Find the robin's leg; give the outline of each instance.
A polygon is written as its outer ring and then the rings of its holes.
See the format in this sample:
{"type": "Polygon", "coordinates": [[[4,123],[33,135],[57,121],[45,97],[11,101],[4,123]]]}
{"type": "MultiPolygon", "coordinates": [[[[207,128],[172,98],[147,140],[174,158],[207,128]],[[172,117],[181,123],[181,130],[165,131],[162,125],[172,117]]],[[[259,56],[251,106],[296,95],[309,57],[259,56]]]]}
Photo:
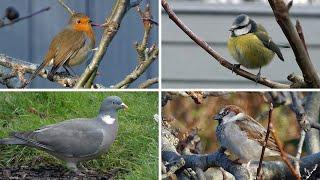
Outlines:
{"type": "Polygon", "coordinates": [[[66,71],[69,75],[71,75],[73,74],[74,76],[78,76],[77,75],[73,70],[68,64],[64,64],[63,66],[66,71]],[[71,74],[71,73],[67,70],[69,70],[73,73],[71,74]]]}

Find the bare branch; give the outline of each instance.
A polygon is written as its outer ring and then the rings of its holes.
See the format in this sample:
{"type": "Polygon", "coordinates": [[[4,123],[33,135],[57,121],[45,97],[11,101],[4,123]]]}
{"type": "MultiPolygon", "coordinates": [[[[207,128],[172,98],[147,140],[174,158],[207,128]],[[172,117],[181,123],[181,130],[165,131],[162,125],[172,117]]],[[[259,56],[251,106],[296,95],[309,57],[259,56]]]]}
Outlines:
{"type": "Polygon", "coordinates": [[[58,0],[59,3],[65,8],[67,12],[71,15],[75,14],[75,11],[73,10],[64,3],[64,0],[58,0]]]}
{"type": "Polygon", "coordinates": [[[148,79],[148,80],[142,83],[137,87],[143,89],[146,88],[147,88],[154,84],[158,83],[158,78],[151,78],[153,79],[148,79]]]}
{"type": "Polygon", "coordinates": [[[146,70],[155,60],[158,56],[159,51],[158,48],[154,48],[154,49],[149,56],[147,60],[143,61],[140,62],[135,69],[135,70],[128,75],[121,81],[112,87],[115,88],[123,88],[130,84],[131,83],[143,74],[146,70]]]}
{"type": "Polygon", "coordinates": [[[305,82],[310,86],[308,87],[319,88],[320,86],[320,78],[317,73],[315,68],[311,61],[303,42],[293,24],[290,19],[289,14],[289,8],[291,7],[292,3],[289,2],[288,6],[286,5],[284,0],[268,0],[271,7],[275,16],[275,18],[288,40],[295,55],[297,64],[298,64],[303,74],[303,75],[305,82]]]}
{"type": "MultiPolygon", "coordinates": [[[[21,86],[18,84],[12,85],[9,80],[13,78],[18,78],[19,74],[31,73],[32,74],[36,70],[38,65],[34,64],[24,61],[0,54],[0,71],[0,75],[1,83],[11,88],[17,88],[21,86]],[[7,70],[3,69],[1,69],[1,67],[5,67],[8,68],[7,70]]],[[[65,87],[73,87],[77,79],[73,77],[68,76],[59,74],[55,74],[53,78],[53,82],[56,82],[60,84],[65,87]]],[[[39,74],[39,76],[43,78],[47,78],[47,75],[49,71],[44,69],[39,74]]],[[[20,79],[20,82],[25,80],[23,79],[20,79]]],[[[21,78],[21,74],[20,77],[21,78]]]]}
{"type": "Polygon", "coordinates": [[[261,157],[260,155],[259,165],[257,169],[256,179],[260,179],[261,176],[260,171],[261,173],[262,163],[264,156],[265,150],[267,145],[270,133],[270,128],[272,115],[273,109],[273,105],[274,104],[270,103],[269,114],[268,122],[267,131],[265,139],[265,142],[262,148],[261,157]]]}
{"type": "Polygon", "coordinates": [[[130,2],[130,4],[129,9],[137,6],[143,1],[141,0],[137,0],[133,2],[130,2]]]}
{"type": "Polygon", "coordinates": [[[91,62],[87,67],[79,79],[80,80],[76,83],[75,88],[83,88],[87,82],[90,78],[92,75],[94,79],[95,78],[98,67],[110,44],[113,39],[117,33],[120,26],[122,20],[126,12],[126,10],[129,4],[130,4],[130,0],[122,1],[118,0],[120,1],[116,1],[116,3],[114,6],[110,16],[105,19],[105,23],[101,26],[105,27],[98,49],[95,53],[91,62]]]}
{"type": "Polygon", "coordinates": [[[29,15],[19,18],[16,19],[11,21],[8,23],[0,24],[0,28],[2,28],[6,26],[12,25],[22,20],[24,20],[32,17],[43,12],[50,10],[50,7],[45,7],[47,8],[44,8],[29,15]]]}
{"type": "Polygon", "coordinates": [[[301,180],[301,176],[299,172],[298,174],[295,169],[289,160],[288,157],[287,153],[283,150],[283,147],[273,127],[272,122],[270,124],[270,130],[272,134],[272,135],[274,138],[275,142],[278,147],[279,148],[281,157],[284,162],[288,167],[290,171],[296,178],[296,179],[301,180]]]}
{"type": "MultiPolygon", "coordinates": [[[[319,122],[319,118],[320,100],[320,93],[318,92],[309,92],[307,98],[305,109],[307,115],[307,119],[309,122],[309,126],[310,124],[311,123],[315,123],[319,122]]],[[[320,151],[319,131],[315,129],[310,129],[310,130],[306,132],[306,142],[307,152],[310,154],[315,153],[320,151]]]]}

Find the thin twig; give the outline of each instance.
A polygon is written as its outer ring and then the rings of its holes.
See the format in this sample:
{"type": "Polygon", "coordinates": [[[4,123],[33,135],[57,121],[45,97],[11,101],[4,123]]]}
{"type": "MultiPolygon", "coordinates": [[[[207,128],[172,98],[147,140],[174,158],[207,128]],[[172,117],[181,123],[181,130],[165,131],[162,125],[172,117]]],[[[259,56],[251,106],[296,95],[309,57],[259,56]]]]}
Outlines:
{"type": "MultiPolygon", "coordinates": [[[[14,88],[20,87],[20,85],[9,85],[9,79],[16,77],[18,77],[18,76],[20,72],[20,77],[21,79],[21,74],[30,73],[32,74],[37,69],[38,65],[7,56],[3,54],[0,54],[0,79],[2,79],[2,81],[7,87],[14,88]],[[11,73],[5,73],[5,71],[2,71],[1,67],[5,67],[11,69],[11,73]]],[[[72,87],[74,86],[77,79],[76,78],[64,75],[56,74],[53,78],[53,82],[56,82],[60,84],[65,87],[72,87]]],[[[41,72],[40,70],[39,76],[43,78],[47,78],[47,75],[49,71],[45,69],[44,68],[41,72]]]]}
{"type": "Polygon", "coordinates": [[[22,20],[24,20],[32,17],[43,12],[50,10],[50,7],[45,7],[47,8],[44,8],[29,15],[19,18],[9,22],[10,23],[5,23],[0,25],[0,28],[2,28],[6,26],[12,25],[22,20]]]}
{"type": "Polygon", "coordinates": [[[96,76],[96,69],[98,69],[100,62],[101,64],[102,59],[106,52],[111,42],[117,33],[123,18],[127,11],[127,9],[130,4],[130,0],[125,0],[127,1],[116,1],[116,3],[114,6],[110,16],[106,17],[105,22],[102,26],[105,27],[98,49],[95,53],[90,64],[87,67],[79,79],[75,86],[75,88],[83,88],[92,75],[94,80],[96,76]]]}
{"type": "MultiPolygon", "coordinates": [[[[191,29],[186,26],[178,17],[171,8],[166,0],[161,0],[162,6],[165,10],[169,16],[170,19],[184,32],[196,43],[208,53],[223,66],[236,73],[236,74],[255,82],[256,82],[256,77],[257,76],[244,70],[240,68],[234,68],[234,65],[228,61],[213,49],[203,40],[201,38],[191,31],[191,29]]],[[[286,88],[284,89],[290,88],[290,85],[276,82],[270,80],[265,77],[260,77],[260,78],[257,82],[268,87],[273,88],[286,88]]]]}
{"type": "Polygon", "coordinates": [[[153,79],[149,79],[139,85],[138,88],[145,89],[143,88],[147,88],[154,84],[158,83],[158,78],[151,78],[153,79]]]}
{"type": "Polygon", "coordinates": [[[289,160],[287,154],[283,149],[283,147],[279,139],[276,134],[275,130],[274,130],[272,122],[270,124],[270,130],[272,134],[273,138],[274,137],[276,145],[277,145],[280,151],[280,154],[281,158],[288,167],[291,173],[295,176],[297,180],[301,180],[301,176],[296,172],[294,167],[289,160]]]}
{"type": "Polygon", "coordinates": [[[309,57],[310,58],[309,54],[305,40],[303,32],[302,27],[300,24],[300,22],[297,18],[296,23],[296,29],[301,40],[307,53],[309,57]]]}
{"type": "Polygon", "coordinates": [[[306,133],[302,128],[300,132],[300,137],[297,149],[296,160],[294,161],[295,171],[299,174],[297,175],[301,176],[300,169],[300,162],[299,162],[301,157],[302,149],[304,142],[306,133]]]}
{"type": "Polygon", "coordinates": [[[155,48],[151,53],[147,60],[140,62],[134,70],[121,81],[112,87],[113,88],[123,88],[131,83],[143,74],[146,70],[155,60],[158,56],[159,51],[158,48],[155,48]]]}
{"type": "Polygon", "coordinates": [[[68,13],[69,11],[70,15],[72,15],[76,12],[73,10],[64,3],[64,0],[58,0],[58,1],[67,11],[68,13]]]}
{"type": "Polygon", "coordinates": [[[273,109],[273,105],[274,104],[270,103],[268,122],[267,130],[265,140],[265,142],[262,148],[259,164],[258,169],[257,167],[257,172],[256,179],[259,179],[261,175],[262,163],[264,156],[265,151],[268,141],[270,133],[270,127],[272,116],[273,109]]]}
{"type": "Polygon", "coordinates": [[[268,0],[269,3],[273,11],[276,20],[288,40],[293,51],[294,52],[296,61],[299,66],[301,71],[302,71],[305,82],[310,86],[308,87],[319,88],[320,86],[320,78],[318,75],[314,65],[312,63],[303,42],[299,36],[299,35],[292,22],[291,21],[289,14],[289,10],[292,4],[292,0],[288,4],[288,6],[284,0],[268,0]]]}

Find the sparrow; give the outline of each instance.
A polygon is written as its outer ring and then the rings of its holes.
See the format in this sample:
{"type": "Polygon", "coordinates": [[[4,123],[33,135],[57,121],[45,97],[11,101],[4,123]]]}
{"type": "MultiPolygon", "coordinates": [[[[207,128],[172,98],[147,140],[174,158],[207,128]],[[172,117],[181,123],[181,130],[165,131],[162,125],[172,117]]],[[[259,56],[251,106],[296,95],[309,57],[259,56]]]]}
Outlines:
{"type": "MultiPolygon", "coordinates": [[[[263,126],[251,117],[245,113],[242,109],[237,106],[233,105],[227,105],[220,110],[213,118],[219,122],[219,123],[216,129],[216,135],[219,142],[222,147],[228,150],[238,158],[238,162],[242,164],[248,164],[245,166],[249,167],[251,160],[260,160],[262,148],[264,144],[267,131],[263,126]]],[[[267,143],[264,155],[264,157],[280,157],[280,151],[278,147],[275,142],[274,138],[273,138],[270,133],[267,143]]]]}
{"type": "Polygon", "coordinates": [[[23,88],[31,82],[40,72],[44,68],[53,65],[48,75],[48,79],[52,80],[54,75],[60,67],[64,68],[69,75],[68,69],[72,71],[71,66],[75,66],[80,64],[84,62],[94,47],[95,43],[95,36],[93,31],[92,26],[97,26],[96,24],[92,24],[92,22],[89,17],[82,13],[76,13],[72,15],[66,28],[65,28],[54,37],[50,44],[49,49],[42,63],[35,71],[26,82],[21,87],[23,88]]]}
{"type": "Polygon", "coordinates": [[[280,47],[289,48],[285,45],[279,45],[275,44],[264,27],[260,24],[258,24],[246,14],[241,14],[235,18],[234,22],[229,30],[230,34],[227,44],[228,49],[232,57],[240,64],[236,64],[235,67],[239,67],[242,65],[247,68],[251,69],[255,69],[259,68],[259,71],[256,77],[258,81],[260,77],[261,71],[261,67],[265,66],[270,63],[276,53],[280,61],[284,61],[283,56],[279,48],[280,47]]]}

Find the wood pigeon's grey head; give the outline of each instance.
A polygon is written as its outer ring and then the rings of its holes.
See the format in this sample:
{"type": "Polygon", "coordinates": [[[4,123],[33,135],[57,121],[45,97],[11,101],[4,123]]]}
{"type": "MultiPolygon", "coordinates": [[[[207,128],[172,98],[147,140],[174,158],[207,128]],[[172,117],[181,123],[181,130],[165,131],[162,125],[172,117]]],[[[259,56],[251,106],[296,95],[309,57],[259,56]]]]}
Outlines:
{"type": "Polygon", "coordinates": [[[100,113],[103,112],[112,112],[116,111],[120,109],[126,109],[129,107],[124,103],[123,103],[120,97],[116,96],[110,96],[106,98],[103,102],[100,108],[100,113]]]}
{"type": "Polygon", "coordinates": [[[239,36],[244,35],[248,33],[255,32],[257,30],[257,26],[255,22],[249,16],[245,14],[241,14],[237,16],[233,22],[233,23],[229,31],[231,31],[234,36],[239,36]]]}

